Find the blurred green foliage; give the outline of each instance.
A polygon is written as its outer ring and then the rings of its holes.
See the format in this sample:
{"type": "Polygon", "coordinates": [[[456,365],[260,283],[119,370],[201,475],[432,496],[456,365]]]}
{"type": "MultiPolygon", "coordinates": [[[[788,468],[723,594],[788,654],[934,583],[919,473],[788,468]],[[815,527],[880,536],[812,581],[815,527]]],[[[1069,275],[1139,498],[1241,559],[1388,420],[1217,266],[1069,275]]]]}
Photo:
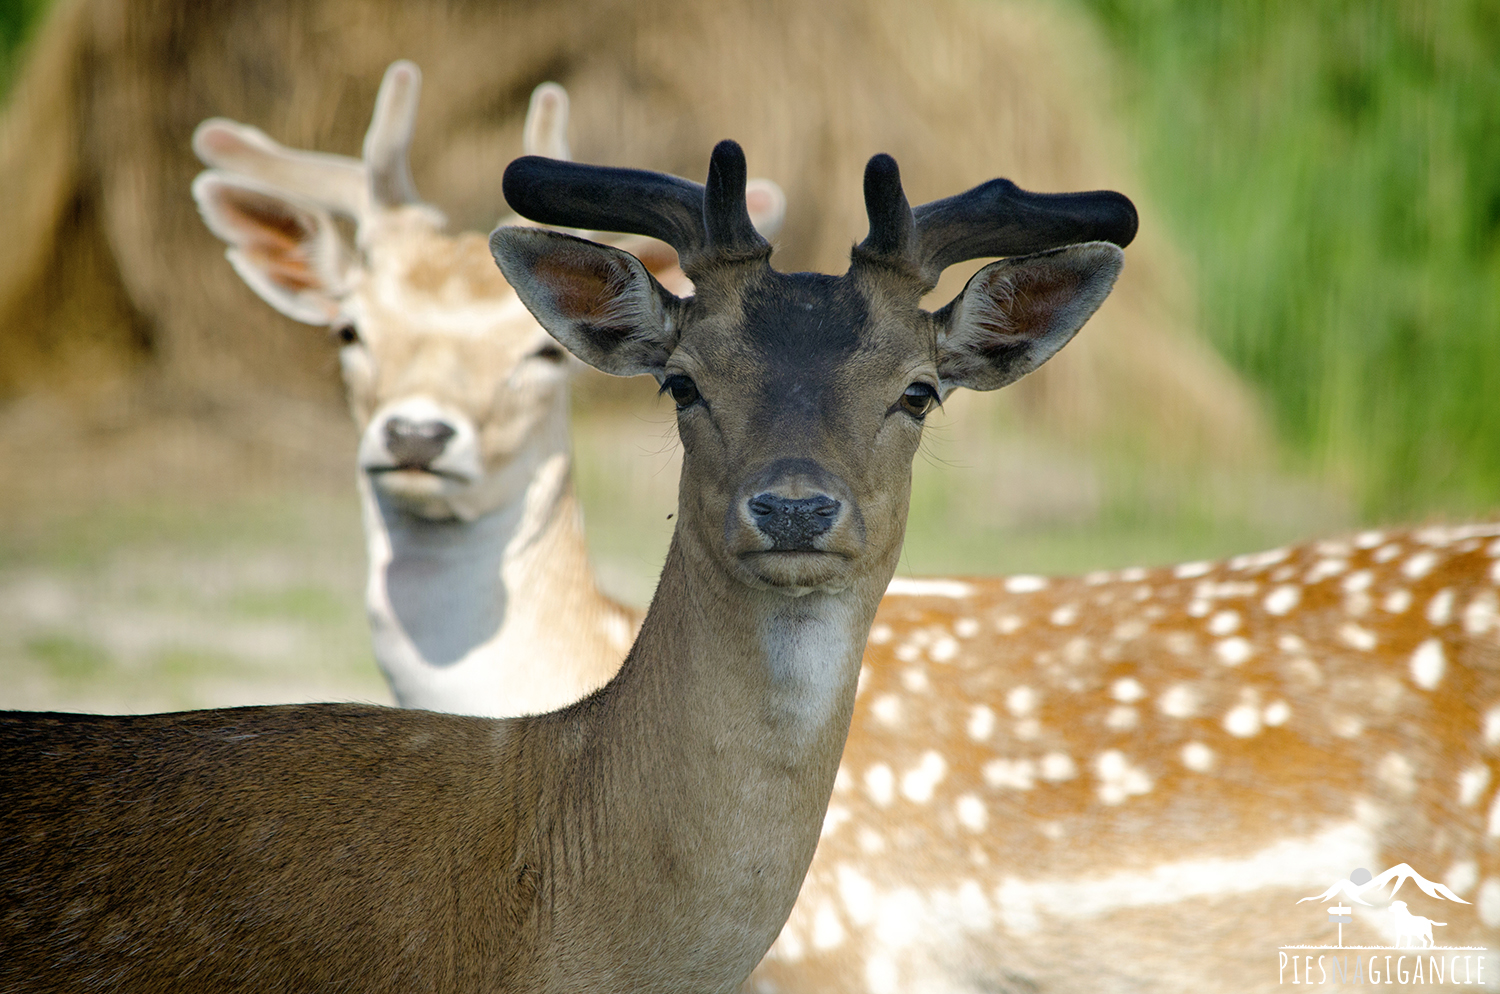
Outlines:
{"type": "Polygon", "coordinates": [[[1314,468],[1349,487],[1371,519],[1472,513],[1500,505],[1500,5],[1491,0],[1324,0],[1309,3],[1203,2],[1196,0],[1082,0],[1099,19],[1124,68],[1123,115],[1155,201],[1194,262],[1204,328],[1224,354],[1268,395],[1282,438],[1314,468]]]}
{"type": "Polygon", "coordinates": [[[13,67],[13,58],[20,44],[26,39],[41,13],[50,0],[0,0],[0,92],[8,85],[13,67]]]}

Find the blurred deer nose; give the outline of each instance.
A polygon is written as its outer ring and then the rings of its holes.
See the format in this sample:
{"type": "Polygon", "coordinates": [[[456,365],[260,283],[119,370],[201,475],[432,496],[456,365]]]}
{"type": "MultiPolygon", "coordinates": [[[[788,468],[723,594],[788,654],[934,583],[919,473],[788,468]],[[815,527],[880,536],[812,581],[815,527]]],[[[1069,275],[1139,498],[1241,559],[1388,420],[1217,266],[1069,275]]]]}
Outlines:
{"type": "Polygon", "coordinates": [[[439,420],[416,421],[400,417],[391,417],[385,427],[385,442],[391,457],[400,468],[424,468],[441,455],[447,443],[456,433],[454,428],[439,420]]]}
{"type": "Polygon", "coordinates": [[[826,532],[837,522],[842,506],[839,501],[822,494],[798,499],[784,498],[766,491],[748,500],[748,508],[757,528],[773,540],[772,551],[807,551],[814,549],[813,540],[826,532]]]}

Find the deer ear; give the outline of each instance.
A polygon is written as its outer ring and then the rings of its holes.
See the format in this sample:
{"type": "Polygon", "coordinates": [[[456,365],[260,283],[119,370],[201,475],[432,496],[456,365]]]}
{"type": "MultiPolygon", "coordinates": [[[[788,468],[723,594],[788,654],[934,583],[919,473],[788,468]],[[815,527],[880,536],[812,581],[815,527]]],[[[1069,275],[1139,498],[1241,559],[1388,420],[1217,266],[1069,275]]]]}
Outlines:
{"type": "Polygon", "coordinates": [[[286,316],[309,324],[327,325],[340,314],[340,300],[346,291],[349,264],[340,237],[328,212],[261,185],[211,170],[200,174],[191,188],[207,227],[230,246],[225,254],[237,273],[261,298],[286,316]]]}
{"type": "Polygon", "coordinates": [[[959,386],[980,390],[1001,388],[1040,366],[1070,340],[1108,295],[1123,265],[1123,252],[1114,244],[1095,242],[993,263],[975,274],[960,295],[934,316],[940,325],[938,373],[946,389],[959,386]]]}
{"type": "Polygon", "coordinates": [[[677,337],[673,315],[678,300],[657,282],[638,259],[625,251],[553,231],[527,227],[500,227],[491,234],[490,249],[504,276],[543,327],[584,362],[610,374],[625,376],[651,374],[659,378],[677,337]]]}

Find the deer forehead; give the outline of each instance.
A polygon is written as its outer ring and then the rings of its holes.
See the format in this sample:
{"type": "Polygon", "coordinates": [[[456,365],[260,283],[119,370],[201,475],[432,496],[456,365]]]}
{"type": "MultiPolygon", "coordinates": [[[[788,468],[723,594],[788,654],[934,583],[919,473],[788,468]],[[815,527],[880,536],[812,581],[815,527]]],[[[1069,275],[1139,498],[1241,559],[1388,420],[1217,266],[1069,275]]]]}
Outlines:
{"type": "Polygon", "coordinates": [[[451,238],[433,231],[409,228],[404,238],[387,240],[370,250],[367,276],[361,285],[361,316],[374,336],[438,335],[461,338],[484,338],[497,336],[516,341],[516,350],[527,348],[540,329],[493,263],[483,237],[470,232],[451,238]]]}

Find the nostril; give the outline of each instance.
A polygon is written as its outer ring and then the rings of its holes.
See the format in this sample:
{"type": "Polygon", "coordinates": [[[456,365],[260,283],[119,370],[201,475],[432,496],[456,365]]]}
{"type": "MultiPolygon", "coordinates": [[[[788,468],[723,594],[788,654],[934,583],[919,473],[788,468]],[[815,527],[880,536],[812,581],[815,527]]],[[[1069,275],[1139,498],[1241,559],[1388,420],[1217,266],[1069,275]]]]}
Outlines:
{"type": "Polygon", "coordinates": [[[832,528],[841,509],[841,503],[825,495],[796,499],[785,498],[769,493],[762,493],[750,499],[747,504],[757,528],[773,540],[773,550],[792,551],[813,549],[813,540],[832,528]]]}
{"type": "Polygon", "coordinates": [[[456,429],[445,422],[438,420],[418,421],[401,417],[391,417],[385,427],[386,446],[397,465],[402,468],[423,468],[441,455],[448,442],[456,433],[456,429]]]}

